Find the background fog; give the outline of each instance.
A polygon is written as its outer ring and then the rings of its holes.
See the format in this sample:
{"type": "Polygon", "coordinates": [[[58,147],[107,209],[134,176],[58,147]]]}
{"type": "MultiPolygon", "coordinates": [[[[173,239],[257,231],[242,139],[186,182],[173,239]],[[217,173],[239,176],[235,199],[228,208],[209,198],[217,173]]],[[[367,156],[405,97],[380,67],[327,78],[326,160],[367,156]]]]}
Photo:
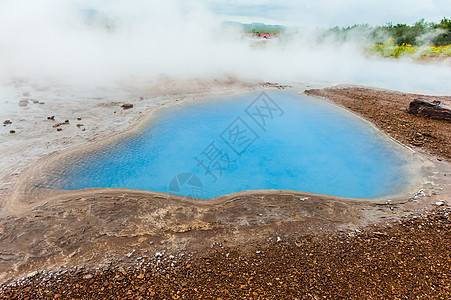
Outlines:
{"type": "Polygon", "coordinates": [[[61,84],[76,86],[119,86],[127,82],[152,83],[165,76],[176,80],[208,80],[230,78],[247,81],[266,81],[291,84],[296,82],[334,84],[344,83],[362,84],[391,89],[436,94],[451,94],[451,70],[449,62],[431,65],[415,63],[406,59],[397,61],[370,57],[363,52],[361,46],[369,41],[365,35],[358,35],[341,44],[331,38],[318,42],[316,35],[320,26],[349,25],[363,22],[384,24],[384,21],[402,22],[415,21],[422,17],[441,17],[439,13],[445,13],[449,6],[445,1],[287,1],[283,1],[272,4],[268,1],[182,1],[108,0],[86,1],[54,0],[0,0],[0,81],[3,89],[17,81],[32,82],[44,85],[61,84]],[[299,31],[283,39],[258,42],[242,39],[240,31],[232,27],[224,27],[222,21],[234,18],[274,20],[281,23],[300,25],[299,31]]]}

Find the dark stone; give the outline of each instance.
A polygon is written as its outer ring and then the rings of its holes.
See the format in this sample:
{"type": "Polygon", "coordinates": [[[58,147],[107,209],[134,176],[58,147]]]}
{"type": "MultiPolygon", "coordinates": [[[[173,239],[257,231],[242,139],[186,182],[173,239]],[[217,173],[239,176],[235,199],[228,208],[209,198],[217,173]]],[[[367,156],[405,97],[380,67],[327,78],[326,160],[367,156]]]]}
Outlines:
{"type": "Polygon", "coordinates": [[[12,134],[15,133],[15,130],[10,130],[11,135],[12,134]]]}
{"type": "Polygon", "coordinates": [[[412,145],[417,146],[422,146],[424,143],[424,141],[419,141],[415,140],[411,142],[412,145]]]}
{"type": "Polygon", "coordinates": [[[6,125],[12,124],[12,121],[10,120],[5,120],[3,124],[6,125]]]}
{"type": "Polygon", "coordinates": [[[63,125],[68,125],[69,123],[69,121],[67,120],[63,123],[57,123],[52,126],[55,128],[57,128],[63,125]]]}
{"type": "Polygon", "coordinates": [[[124,109],[128,109],[133,108],[133,104],[123,104],[121,107],[124,109]]]}
{"type": "Polygon", "coordinates": [[[53,120],[54,121],[55,120],[55,116],[50,116],[52,117],[47,117],[48,120],[53,120]]]}
{"type": "Polygon", "coordinates": [[[416,98],[410,103],[409,108],[409,113],[419,116],[425,117],[433,119],[451,121],[451,108],[442,104],[442,102],[438,100],[433,100],[422,98],[416,98]]]}

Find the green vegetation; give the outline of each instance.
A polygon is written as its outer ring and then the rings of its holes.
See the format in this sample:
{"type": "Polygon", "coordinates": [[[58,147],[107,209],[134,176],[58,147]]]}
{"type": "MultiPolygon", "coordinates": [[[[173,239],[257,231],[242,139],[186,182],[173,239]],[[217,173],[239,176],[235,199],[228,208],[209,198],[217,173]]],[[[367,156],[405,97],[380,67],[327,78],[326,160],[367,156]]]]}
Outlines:
{"type": "Polygon", "coordinates": [[[255,33],[270,34],[279,34],[283,33],[284,29],[284,27],[279,25],[266,25],[262,23],[253,23],[251,24],[242,24],[243,29],[245,33],[252,33],[257,34],[255,33]]]}
{"type": "Polygon", "coordinates": [[[418,59],[442,58],[451,57],[451,45],[441,46],[414,46],[410,44],[403,44],[398,46],[394,44],[394,39],[390,40],[392,41],[381,44],[376,44],[371,48],[367,50],[371,53],[378,54],[384,57],[388,57],[397,58],[404,56],[406,56],[418,59]]]}
{"type": "Polygon", "coordinates": [[[410,57],[416,59],[446,58],[451,57],[451,20],[445,17],[439,23],[427,22],[422,19],[413,25],[401,24],[394,25],[391,23],[381,26],[374,27],[367,24],[355,25],[345,28],[335,27],[324,32],[320,39],[321,40],[332,37],[339,42],[343,42],[352,39],[363,40],[367,53],[379,55],[385,57],[397,58],[402,57],[410,57]]]}
{"type": "Polygon", "coordinates": [[[439,23],[427,22],[422,19],[413,25],[401,24],[394,25],[391,23],[381,26],[373,27],[367,24],[355,25],[344,28],[335,27],[329,30],[329,33],[336,35],[339,38],[343,40],[352,35],[358,33],[367,33],[368,37],[373,40],[376,44],[382,44],[392,40],[395,46],[409,45],[416,46],[422,46],[426,45],[437,46],[443,46],[451,44],[451,19],[444,17],[439,23]]]}
{"type": "MultiPolygon", "coordinates": [[[[336,27],[326,30],[321,30],[318,38],[319,42],[323,41],[331,37],[338,42],[343,42],[353,38],[361,40],[365,36],[367,42],[378,45],[374,51],[379,52],[385,56],[392,56],[397,57],[405,53],[416,53],[419,47],[431,46],[436,47],[446,46],[451,44],[451,20],[445,17],[438,23],[426,22],[423,18],[412,25],[404,24],[398,24],[394,25],[391,23],[381,26],[371,26],[367,24],[361,24],[348,27],[336,27]],[[392,53],[387,55],[384,51],[392,53]]],[[[240,25],[244,33],[253,33],[280,34],[285,33],[285,27],[277,25],[266,25],[262,23],[242,24],[233,22],[228,23],[240,25]]],[[[447,53],[449,49],[431,49],[427,50],[432,53],[447,53]]],[[[298,28],[298,32],[302,32],[302,28],[298,28]]]]}
{"type": "Polygon", "coordinates": [[[440,23],[432,25],[434,29],[443,30],[443,33],[436,37],[435,41],[435,45],[438,46],[450,45],[451,43],[451,19],[443,18],[440,23]]]}

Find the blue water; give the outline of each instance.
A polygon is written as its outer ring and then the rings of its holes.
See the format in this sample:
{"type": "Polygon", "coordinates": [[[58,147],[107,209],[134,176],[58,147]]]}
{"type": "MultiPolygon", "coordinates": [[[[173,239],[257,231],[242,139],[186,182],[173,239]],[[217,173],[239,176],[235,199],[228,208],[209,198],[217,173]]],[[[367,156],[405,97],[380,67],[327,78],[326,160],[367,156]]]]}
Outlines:
{"type": "Polygon", "coordinates": [[[89,153],[67,166],[56,188],[71,190],[95,187],[114,187],[165,192],[200,198],[209,198],[245,190],[268,189],[293,190],[357,198],[371,198],[384,196],[398,191],[405,185],[403,169],[407,162],[395,149],[393,144],[363,121],[353,115],[326,102],[295,94],[277,91],[272,91],[265,94],[250,94],[224,99],[193,102],[162,110],[141,133],[130,136],[104,149],[89,153]]]}

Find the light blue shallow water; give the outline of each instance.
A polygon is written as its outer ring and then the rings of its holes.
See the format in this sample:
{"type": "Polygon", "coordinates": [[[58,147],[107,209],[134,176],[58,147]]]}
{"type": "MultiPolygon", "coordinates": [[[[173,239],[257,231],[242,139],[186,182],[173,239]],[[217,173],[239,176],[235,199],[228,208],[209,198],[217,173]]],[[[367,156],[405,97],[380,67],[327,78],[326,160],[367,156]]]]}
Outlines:
{"type": "Polygon", "coordinates": [[[248,94],[232,98],[211,100],[181,105],[163,110],[141,133],[127,138],[109,147],[88,154],[67,167],[55,188],[72,190],[93,187],[117,187],[164,192],[202,198],[209,198],[245,190],[268,189],[293,190],[357,198],[371,198],[384,196],[397,192],[405,185],[403,169],[407,162],[381,134],[371,129],[369,125],[351,114],[328,103],[304,96],[275,91],[264,94],[248,94]]]}

